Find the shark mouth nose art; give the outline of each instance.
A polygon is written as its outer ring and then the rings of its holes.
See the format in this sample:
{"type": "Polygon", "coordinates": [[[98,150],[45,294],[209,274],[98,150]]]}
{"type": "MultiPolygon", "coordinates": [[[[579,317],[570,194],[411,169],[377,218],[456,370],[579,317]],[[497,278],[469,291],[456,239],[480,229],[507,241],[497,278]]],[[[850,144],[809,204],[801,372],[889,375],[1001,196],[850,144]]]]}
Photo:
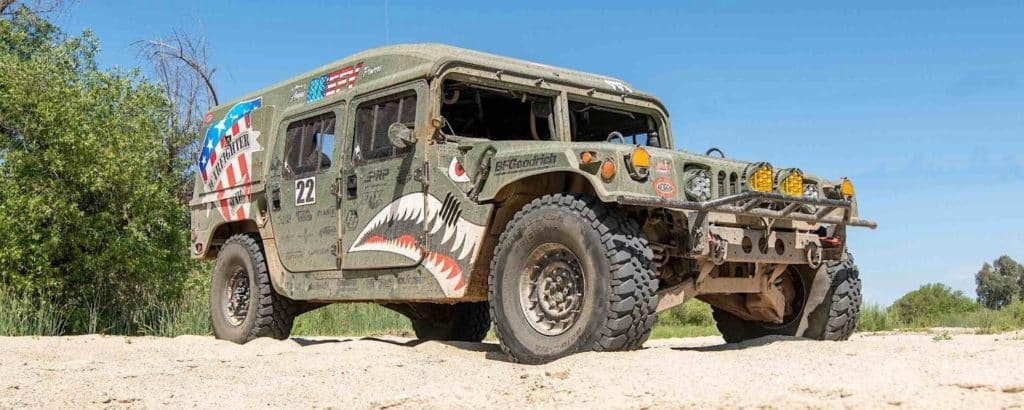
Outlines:
{"type": "Polygon", "coordinates": [[[421,261],[422,266],[433,275],[447,296],[456,297],[464,295],[467,283],[464,273],[468,271],[476,257],[485,228],[462,219],[459,203],[450,193],[442,201],[431,195],[420,192],[407,194],[393,201],[378,212],[358,235],[348,252],[378,251],[399,255],[413,261],[421,261]]]}

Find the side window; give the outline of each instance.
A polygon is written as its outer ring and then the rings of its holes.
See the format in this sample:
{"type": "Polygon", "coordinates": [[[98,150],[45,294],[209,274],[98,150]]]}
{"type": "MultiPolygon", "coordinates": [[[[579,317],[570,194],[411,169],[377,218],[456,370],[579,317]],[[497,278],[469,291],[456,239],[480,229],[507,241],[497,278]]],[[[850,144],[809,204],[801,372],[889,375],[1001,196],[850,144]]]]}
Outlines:
{"type": "Polygon", "coordinates": [[[400,149],[394,148],[388,139],[387,130],[392,123],[399,122],[412,128],[415,124],[416,108],[416,95],[413,91],[359,104],[356,110],[355,139],[353,155],[356,161],[364,161],[389,158],[403,155],[411,151],[414,147],[410,146],[400,149]]]}
{"type": "Polygon", "coordinates": [[[293,122],[287,127],[285,139],[285,158],[283,176],[289,178],[316,173],[331,166],[331,156],[333,152],[335,142],[334,131],[336,119],[334,112],[293,122]]]}
{"type": "Polygon", "coordinates": [[[573,141],[606,141],[627,144],[660,147],[661,143],[656,122],[650,115],[581,102],[569,101],[571,134],[573,141]]]}

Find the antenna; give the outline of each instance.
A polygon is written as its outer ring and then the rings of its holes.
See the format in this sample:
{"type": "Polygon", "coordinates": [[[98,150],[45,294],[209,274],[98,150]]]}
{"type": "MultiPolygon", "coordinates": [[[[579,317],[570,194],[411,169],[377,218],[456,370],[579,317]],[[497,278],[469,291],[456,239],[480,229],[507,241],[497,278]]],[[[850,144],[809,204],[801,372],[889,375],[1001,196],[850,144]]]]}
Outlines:
{"type": "Polygon", "coordinates": [[[389,23],[389,1],[385,0],[384,3],[385,25],[385,44],[390,46],[389,23]]]}

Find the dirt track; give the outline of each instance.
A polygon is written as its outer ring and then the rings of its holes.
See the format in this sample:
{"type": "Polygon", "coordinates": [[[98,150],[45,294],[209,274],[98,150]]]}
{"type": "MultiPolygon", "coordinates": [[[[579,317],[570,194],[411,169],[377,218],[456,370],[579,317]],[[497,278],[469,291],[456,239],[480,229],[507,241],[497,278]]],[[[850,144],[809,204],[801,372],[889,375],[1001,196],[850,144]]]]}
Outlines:
{"type": "Polygon", "coordinates": [[[954,335],[951,340],[935,340],[927,334],[857,335],[850,342],[836,343],[781,339],[761,339],[737,345],[724,345],[717,337],[650,341],[640,352],[579,354],[545,366],[526,366],[507,363],[496,345],[423,343],[403,339],[297,338],[287,341],[260,340],[244,346],[193,336],[172,339],[87,336],[52,338],[0,338],[0,407],[247,407],[251,406],[363,408],[592,407],[605,408],[743,406],[795,407],[1024,407],[1024,333],[988,336],[954,335]]]}

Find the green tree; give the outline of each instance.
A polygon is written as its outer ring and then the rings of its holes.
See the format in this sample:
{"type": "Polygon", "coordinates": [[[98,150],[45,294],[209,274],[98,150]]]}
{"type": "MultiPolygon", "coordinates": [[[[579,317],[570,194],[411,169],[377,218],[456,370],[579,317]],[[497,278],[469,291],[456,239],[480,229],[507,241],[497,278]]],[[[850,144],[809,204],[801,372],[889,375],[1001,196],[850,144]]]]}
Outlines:
{"type": "Polygon", "coordinates": [[[79,36],[67,36],[43,18],[22,7],[0,20],[0,247],[0,286],[18,294],[67,307],[69,332],[96,331],[133,331],[140,307],[149,301],[166,300],[178,293],[192,268],[187,253],[187,211],[174,197],[179,180],[161,171],[168,155],[163,142],[171,110],[158,88],[141,78],[137,71],[99,70],[94,59],[99,43],[89,31],[79,36]]]}
{"type": "Polygon", "coordinates": [[[1015,297],[1021,296],[1022,286],[1024,282],[1024,268],[1007,255],[1003,255],[990,264],[986,262],[976,276],[978,303],[985,307],[992,309],[998,309],[1010,304],[1015,297]]]}
{"type": "Polygon", "coordinates": [[[918,289],[910,292],[898,299],[892,306],[900,320],[908,324],[917,325],[928,325],[941,315],[970,312],[975,310],[979,307],[973,300],[958,290],[955,291],[945,284],[934,283],[923,285],[918,289]]]}

